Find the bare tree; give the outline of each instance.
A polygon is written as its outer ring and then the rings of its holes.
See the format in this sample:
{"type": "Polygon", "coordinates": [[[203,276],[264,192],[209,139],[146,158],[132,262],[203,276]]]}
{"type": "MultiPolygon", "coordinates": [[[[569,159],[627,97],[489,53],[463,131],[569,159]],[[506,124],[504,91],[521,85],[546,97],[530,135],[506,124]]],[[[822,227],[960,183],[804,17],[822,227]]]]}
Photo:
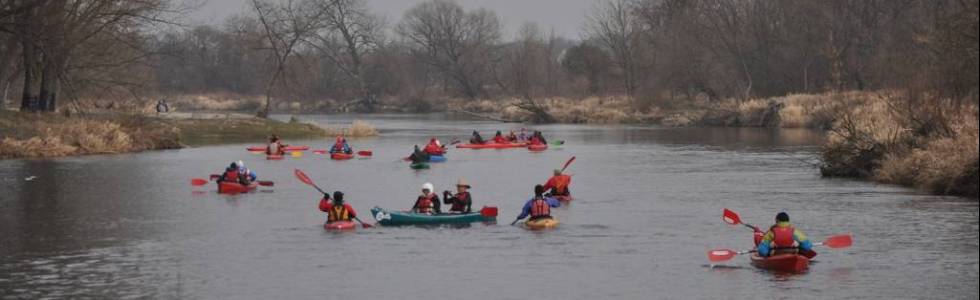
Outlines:
{"type": "Polygon", "coordinates": [[[323,10],[321,23],[325,25],[319,28],[310,37],[309,43],[339,68],[352,82],[360,99],[345,104],[345,108],[352,106],[359,106],[364,108],[368,111],[373,111],[377,104],[376,95],[370,88],[364,77],[366,56],[377,49],[380,41],[384,39],[383,34],[383,21],[368,10],[365,0],[318,0],[318,9],[323,10]]]}
{"type": "Polygon", "coordinates": [[[417,57],[432,67],[438,70],[449,80],[455,83],[464,95],[472,99],[484,93],[483,86],[495,49],[500,38],[500,26],[497,16],[492,12],[481,8],[467,13],[460,5],[450,0],[431,0],[417,5],[407,12],[399,27],[399,32],[409,43],[417,57]]]}
{"type": "Polygon", "coordinates": [[[273,90],[282,77],[289,59],[295,52],[297,45],[322,25],[321,18],[326,11],[317,8],[316,3],[306,0],[289,0],[279,3],[273,3],[267,0],[252,0],[252,6],[265,32],[265,36],[275,56],[275,68],[266,85],[265,92],[266,101],[264,107],[257,112],[257,116],[264,118],[270,114],[273,98],[273,90]]]}
{"type": "Polygon", "coordinates": [[[516,95],[521,100],[514,105],[531,113],[533,117],[531,121],[538,123],[552,123],[556,121],[538,101],[539,97],[544,94],[546,86],[550,55],[548,47],[543,38],[537,25],[532,23],[527,23],[521,27],[517,40],[505,51],[504,60],[504,78],[501,83],[510,93],[516,95]]]}
{"type": "Polygon", "coordinates": [[[623,87],[627,96],[633,97],[641,81],[643,65],[645,64],[641,35],[641,26],[637,16],[634,12],[635,4],[633,0],[603,0],[594,6],[592,13],[587,18],[585,28],[588,37],[610,52],[613,61],[618,70],[622,73],[623,87]]]}

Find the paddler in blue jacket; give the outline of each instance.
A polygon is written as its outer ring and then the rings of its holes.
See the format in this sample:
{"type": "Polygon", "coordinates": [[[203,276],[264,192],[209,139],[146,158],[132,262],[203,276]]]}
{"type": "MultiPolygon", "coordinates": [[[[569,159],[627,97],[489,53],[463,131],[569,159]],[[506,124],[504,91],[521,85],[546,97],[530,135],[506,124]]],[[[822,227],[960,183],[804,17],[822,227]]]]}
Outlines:
{"type": "Polygon", "coordinates": [[[515,222],[530,216],[532,220],[543,218],[550,218],[550,207],[560,207],[561,203],[556,199],[552,197],[544,197],[545,188],[541,185],[535,185],[534,190],[535,196],[528,200],[523,207],[522,212],[516,219],[515,222]]]}
{"type": "Polygon", "coordinates": [[[788,253],[800,253],[812,251],[812,243],[803,232],[795,228],[790,222],[788,214],[784,212],[779,212],[776,217],[776,224],[771,227],[763,236],[761,241],[758,246],[758,255],[765,257],[775,254],[788,253]]]}

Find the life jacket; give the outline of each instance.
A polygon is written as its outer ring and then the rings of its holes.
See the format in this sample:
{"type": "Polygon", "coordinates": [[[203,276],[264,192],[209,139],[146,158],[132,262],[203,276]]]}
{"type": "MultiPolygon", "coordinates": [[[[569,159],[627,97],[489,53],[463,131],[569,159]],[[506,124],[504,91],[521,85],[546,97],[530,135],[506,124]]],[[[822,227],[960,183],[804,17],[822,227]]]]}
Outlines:
{"type": "Polygon", "coordinates": [[[328,222],[343,221],[350,221],[350,214],[348,210],[345,205],[334,205],[328,209],[328,222]]]}
{"type": "Polygon", "coordinates": [[[272,142],[274,143],[270,143],[267,147],[267,154],[270,155],[277,155],[281,154],[281,144],[278,142],[272,142]]]}
{"type": "Polygon", "coordinates": [[[538,145],[543,144],[540,139],[536,137],[532,137],[530,140],[530,144],[534,145],[538,145]]]}
{"type": "Polygon", "coordinates": [[[239,176],[239,172],[236,168],[236,170],[227,171],[224,173],[223,180],[226,182],[238,182],[240,181],[239,176]]]}
{"type": "Polygon", "coordinates": [[[553,189],[553,194],[558,195],[563,195],[567,194],[567,190],[571,180],[571,177],[567,175],[559,175],[552,177],[551,182],[550,182],[553,189]]]}
{"type": "Polygon", "coordinates": [[[494,142],[500,144],[508,143],[507,139],[502,136],[498,135],[499,136],[495,136],[493,139],[494,142]]]}
{"type": "Polygon", "coordinates": [[[772,241],[776,249],[777,248],[787,248],[794,247],[795,241],[794,236],[795,228],[791,226],[779,226],[777,225],[770,228],[773,234],[773,238],[772,241]]]}
{"type": "Polygon", "coordinates": [[[550,204],[543,198],[538,197],[534,199],[531,204],[530,214],[531,218],[535,218],[548,217],[550,216],[550,204]]]}
{"type": "Polygon", "coordinates": [[[345,142],[341,141],[337,141],[332,147],[334,151],[340,152],[345,150],[345,146],[344,148],[345,142]]]}
{"type": "Polygon", "coordinates": [[[417,213],[432,213],[434,204],[433,197],[434,193],[430,193],[430,195],[426,196],[420,196],[417,205],[417,213]]]}
{"type": "Polygon", "coordinates": [[[430,144],[426,145],[423,151],[429,154],[440,154],[443,152],[441,147],[434,143],[428,143],[430,144]]]}
{"type": "Polygon", "coordinates": [[[469,192],[465,192],[463,193],[459,193],[453,196],[457,200],[452,203],[451,211],[464,211],[466,207],[466,202],[467,202],[471,201],[469,192]]]}

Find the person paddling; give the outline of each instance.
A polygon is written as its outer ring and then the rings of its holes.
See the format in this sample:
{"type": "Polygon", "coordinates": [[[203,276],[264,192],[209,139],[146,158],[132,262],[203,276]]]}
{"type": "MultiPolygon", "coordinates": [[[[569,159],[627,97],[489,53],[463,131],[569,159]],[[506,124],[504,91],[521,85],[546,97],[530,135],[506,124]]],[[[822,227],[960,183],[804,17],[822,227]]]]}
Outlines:
{"type": "Polygon", "coordinates": [[[233,162],[226,169],[217,180],[219,182],[226,182],[241,183],[241,179],[239,175],[237,164],[233,162]]]}
{"type": "Polygon", "coordinates": [[[544,196],[545,188],[541,185],[536,185],[534,188],[534,197],[527,201],[523,207],[522,212],[516,219],[514,223],[529,216],[531,221],[547,218],[551,218],[550,212],[550,208],[555,207],[560,207],[560,202],[554,198],[544,196]]]}
{"type": "Polygon", "coordinates": [[[507,138],[508,141],[512,143],[518,142],[518,137],[513,130],[511,130],[508,135],[507,138]]]}
{"type": "Polygon", "coordinates": [[[547,144],[547,140],[543,137],[543,135],[541,131],[535,131],[532,136],[532,137],[536,137],[542,144],[547,144]]]}
{"type": "Polygon", "coordinates": [[[518,138],[518,140],[522,142],[527,141],[528,141],[530,137],[527,132],[526,128],[521,128],[518,138]]]}
{"type": "Polygon", "coordinates": [[[337,153],[352,154],[353,150],[347,142],[345,138],[342,135],[337,137],[335,143],[331,148],[329,153],[332,154],[337,153]]]}
{"type": "Polygon", "coordinates": [[[802,231],[794,228],[787,213],[781,212],[776,215],[776,224],[771,227],[763,236],[761,241],[758,246],[758,254],[763,257],[777,254],[790,253],[799,253],[812,251],[813,244],[802,231]]]}
{"type": "Polygon", "coordinates": [[[498,130],[492,140],[494,143],[499,144],[506,144],[510,142],[503,136],[501,131],[498,130]]]}
{"type": "Polygon", "coordinates": [[[281,141],[277,135],[273,135],[269,138],[269,142],[267,146],[266,153],[268,155],[284,155],[285,153],[284,149],[285,145],[282,144],[281,141]]]}
{"type": "Polygon", "coordinates": [[[442,155],[444,152],[442,145],[439,140],[435,138],[431,138],[428,144],[424,147],[423,151],[427,154],[432,155],[442,155]]]}
{"type": "Polygon", "coordinates": [[[553,177],[547,180],[543,187],[547,190],[549,190],[549,194],[552,196],[570,196],[570,191],[569,187],[571,182],[571,176],[562,174],[562,170],[556,168],[553,173],[553,177]]]}
{"type": "Polygon", "coordinates": [[[418,145],[415,145],[414,148],[413,152],[409,157],[409,158],[413,164],[425,163],[430,161],[431,158],[429,154],[424,151],[421,150],[418,145]]]}
{"type": "Polygon", "coordinates": [[[238,160],[235,164],[237,167],[239,175],[237,175],[241,178],[242,178],[246,179],[246,182],[251,182],[256,181],[257,177],[257,174],[253,171],[247,168],[242,160],[238,160]]]}
{"type": "Polygon", "coordinates": [[[456,194],[452,194],[448,191],[444,191],[443,195],[444,197],[444,204],[451,205],[449,212],[452,213],[471,213],[472,197],[468,190],[472,187],[461,177],[456,184],[457,190],[456,194]]]}
{"type": "Polygon", "coordinates": [[[470,144],[485,144],[486,142],[479,133],[478,131],[474,130],[471,136],[470,140],[470,144]]]}
{"type": "Polygon", "coordinates": [[[437,194],[433,192],[434,188],[431,183],[425,183],[422,187],[422,193],[417,199],[412,209],[413,212],[427,214],[437,214],[441,213],[440,208],[440,200],[437,194]]]}
{"type": "Polygon", "coordinates": [[[332,200],[329,194],[324,193],[319,205],[319,209],[323,212],[328,214],[327,224],[341,221],[351,221],[357,218],[356,211],[348,204],[344,202],[344,194],[340,191],[335,191],[332,200]]]}

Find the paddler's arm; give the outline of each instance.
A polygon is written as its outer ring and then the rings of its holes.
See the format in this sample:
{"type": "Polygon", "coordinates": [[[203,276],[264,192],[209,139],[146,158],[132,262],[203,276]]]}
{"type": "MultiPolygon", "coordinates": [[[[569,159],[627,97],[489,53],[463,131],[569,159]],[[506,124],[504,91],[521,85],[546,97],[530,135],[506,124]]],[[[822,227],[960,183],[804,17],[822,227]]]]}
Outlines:
{"type": "Polygon", "coordinates": [[[530,215],[531,205],[533,199],[526,202],[522,210],[522,212],[516,219],[516,220],[520,220],[525,218],[530,215]]]}
{"type": "Polygon", "coordinates": [[[551,207],[559,207],[561,206],[561,202],[556,199],[557,198],[551,197],[547,197],[546,200],[551,207]]]}
{"type": "Polygon", "coordinates": [[[795,230],[794,231],[794,240],[798,243],[798,247],[800,251],[808,251],[812,250],[812,243],[806,236],[803,232],[797,229],[795,230]]]}

